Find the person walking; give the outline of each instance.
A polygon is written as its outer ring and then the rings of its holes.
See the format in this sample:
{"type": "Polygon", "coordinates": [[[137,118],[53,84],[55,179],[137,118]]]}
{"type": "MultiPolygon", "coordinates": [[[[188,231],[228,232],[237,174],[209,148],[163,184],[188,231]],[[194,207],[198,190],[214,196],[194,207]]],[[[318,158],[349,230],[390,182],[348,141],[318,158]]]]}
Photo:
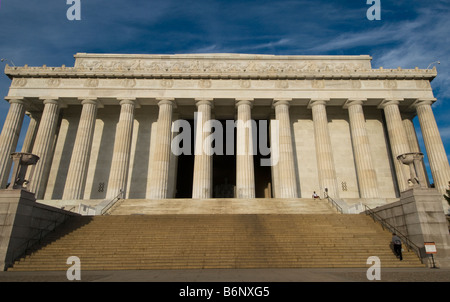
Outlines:
{"type": "Polygon", "coordinates": [[[399,259],[402,260],[402,242],[400,238],[395,234],[397,233],[393,233],[392,240],[392,241],[394,252],[399,259]]]}

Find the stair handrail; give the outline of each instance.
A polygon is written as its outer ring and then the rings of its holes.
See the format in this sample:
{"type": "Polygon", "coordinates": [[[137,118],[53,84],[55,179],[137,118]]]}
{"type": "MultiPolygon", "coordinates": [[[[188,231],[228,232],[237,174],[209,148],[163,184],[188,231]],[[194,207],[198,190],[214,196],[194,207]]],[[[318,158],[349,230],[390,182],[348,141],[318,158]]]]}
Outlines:
{"type": "Polygon", "coordinates": [[[114,205],[115,203],[121,199],[121,197],[122,195],[124,199],[125,192],[121,189],[120,188],[119,194],[112,199],[104,206],[100,209],[100,215],[104,215],[108,209],[114,205]]]}
{"type": "Polygon", "coordinates": [[[325,198],[327,198],[327,199],[332,205],[333,206],[342,214],[344,213],[344,210],[343,209],[333,198],[328,195],[327,191],[325,191],[324,194],[325,198]]]}
{"type": "Polygon", "coordinates": [[[25,255],[32,247],[41,242],[42,239],[48,234],[56,229],[56,227],[62,224],[68,220],[72,215],[68,213],[62,213],[61,217],[51,221],[50,223],[43,228],[39,229],[37,232],[24,242],[18,246],[13,250],[11,255],[12,261],[9,265],[13,265],[14,261],[22,255],[25,255]],[[24,245],[26,247],[23,249],[24,245]],[[45,234],[44,236],[44,232],[46,232],[45,234]],[[30,242],[35,241],[32,243],[30,242]],[[18,251],[23,250],[20,252],[18,251]]]}
{"type": "Polygon", "coordinates": [[[407,235],[405,235],[402,233],[395,227],[389,223],[383,218],[376,213],[375,211],[365,204],[364,203],[365,211],[366,215],[367,215],[371,216],[374,221],[380,223],[384,231],[385,228],[392,233],[394,233],[399,237],[400,237],[402,241],[406,246],[408,250],[413,250],[413,251],[419,258],[422,263],[423,263],[422,255],[421,252],[421,248],[419,247],[413,242],[409,239],[407,235]]]}

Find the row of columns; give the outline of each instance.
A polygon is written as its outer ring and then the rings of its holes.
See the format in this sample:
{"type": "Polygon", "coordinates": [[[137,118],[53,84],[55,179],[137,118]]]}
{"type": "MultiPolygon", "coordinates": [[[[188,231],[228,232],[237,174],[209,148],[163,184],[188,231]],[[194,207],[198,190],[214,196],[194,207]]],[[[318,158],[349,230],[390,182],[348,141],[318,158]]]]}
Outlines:
{"type": "MultiPolygon", "coordinates": [[[[43,197],[52,156],[60,107],[57,99],[47,98],[43,100],[44,108],[40,120],[32,115],[22,151],[34,153],[40,157],[28,188],[39,198],[43,197]]],[[[98,105],[98,100],[86,98],[81,101],[82,111],[75,141],[72,158],[69,166],[63,199],[82,199],[88,166],[98,105]]],[[[379,197],[377,179],[371,155],[363,110],[364,100],[360,99],[348,100],[344,108],[348,109],[351,133],[360,194],[362,198],[379,197]]],[[[161,199],[168,197],[169,168],[171,145],[171,130],[174,99],[165,98],[158,101],[159,110],[154,161],[150,184],[150,198],[161,199]]],[[[112,163],[108,185],[107,198],[113,198],[126,189],[135,106],[135,99],[122,99],[120,103],[121,109],[116,133],[112,163]]],[[[273,102],[276,119],[279,123],[279,152],[276,198],[297,198],[298,192],[289,115],[289,100],[280,99],[273,102]]],[[[318,171],[321,190],[327,188],[330,196],[339,196],[326,110],[327,99],[312,99],[309,104],[313,118],[318,171]]],[[[431,107],[432,100],[420,100],[415,104],[436,188],[444,193],[450,178],[450,169],[446,154],[431,107]]],[[[237,116],[237,148],[246,152],[237,155],[237,182],[236,186],[238,198],[255,198],[255,184],[252,151],[251,127],[246,127],[246,122],[251,120],[252,100],[236,100],[237,116]]],[[[6,187],[11,167],[10,154],[15,151],[25,112],[25,100],[21,98],[9,98],[10,106],[0,137],[0,178],[1,188],[6,187]]],[[[419,150],[412,150],[411,137],[414,133],[413,124],[404,122],[398,106],[401,100],[385,100],[379,107],[384,111],[392,154],[394,158],[400,154],[419,150]]],[[[193,180],[193,199],[212,198],[212,155],[196,151],[193,180]]],[[[203,117],[196,127],[196,150],[203,150],[203,145],[210,146],[208,129],[213,103],[212,99],[196,99],[197,112],[203,117]]],[[[394,160],[395,170],[400,191],[407,190],[407,167],[394,160]]]]}

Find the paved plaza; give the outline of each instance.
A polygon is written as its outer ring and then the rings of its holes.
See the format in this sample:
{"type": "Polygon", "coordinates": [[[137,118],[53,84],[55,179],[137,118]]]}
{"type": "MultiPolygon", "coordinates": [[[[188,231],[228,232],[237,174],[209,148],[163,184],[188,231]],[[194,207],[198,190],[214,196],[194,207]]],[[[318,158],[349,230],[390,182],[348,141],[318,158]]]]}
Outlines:
{"type": "MultiPolygon", "coordinates": [[[[131,271],[127,270],[119,271],[81,271],[81,282],[226,282],[319,282],[450,282],[450,269],[430,268],[403,268],[399,269],[391,268],[381,268],[381,281],[369,281],[366,276],[367,269],[363,268],[319,268],[315,269],[203,269],[181,270],[137,270],[131,271]]],[[[0,282],[69,282],[64,271],[55,272],[0,272],[0,282]]]]}

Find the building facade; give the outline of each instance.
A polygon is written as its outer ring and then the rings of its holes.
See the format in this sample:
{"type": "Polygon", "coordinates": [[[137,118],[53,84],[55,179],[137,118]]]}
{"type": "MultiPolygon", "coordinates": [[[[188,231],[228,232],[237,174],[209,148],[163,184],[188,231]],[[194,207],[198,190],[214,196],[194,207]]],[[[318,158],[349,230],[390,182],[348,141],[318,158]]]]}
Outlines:
{"type": "MultiPolygon", "coordinates": [[[[284,56],[227,54],[145,55],[91,54],[77,53],[74,67],[6,67],[5,72],[13,80],[6,100],[10,107],[0,138],[0,174],[1,188],[6,188],[11,167],[10,154],[16,150],[18,138],[26,114],[30,120],[22,151],[37,154],[40,158],[27,187],[40,200],[101,200],[115,197],[122,192],[127,199],[206,198],[310,198],[314,191],[322,195],[326,190],[331,197],[350,200],[395,199],[408,188],[409,169],[395,158],[402,153],[421,152],[412,119],[418,117],[434,183],[438,191],[445,192],[450,180],[449,164],[431,107],[435,100],[430,84],[436,75],[436,69],[371,69],[371,56],[284,56]],[[276,161],[262,165],[272,158],[276,152],[276,161]]],[[[426,177],[423,167],[417,173],[426,177]]]]}

